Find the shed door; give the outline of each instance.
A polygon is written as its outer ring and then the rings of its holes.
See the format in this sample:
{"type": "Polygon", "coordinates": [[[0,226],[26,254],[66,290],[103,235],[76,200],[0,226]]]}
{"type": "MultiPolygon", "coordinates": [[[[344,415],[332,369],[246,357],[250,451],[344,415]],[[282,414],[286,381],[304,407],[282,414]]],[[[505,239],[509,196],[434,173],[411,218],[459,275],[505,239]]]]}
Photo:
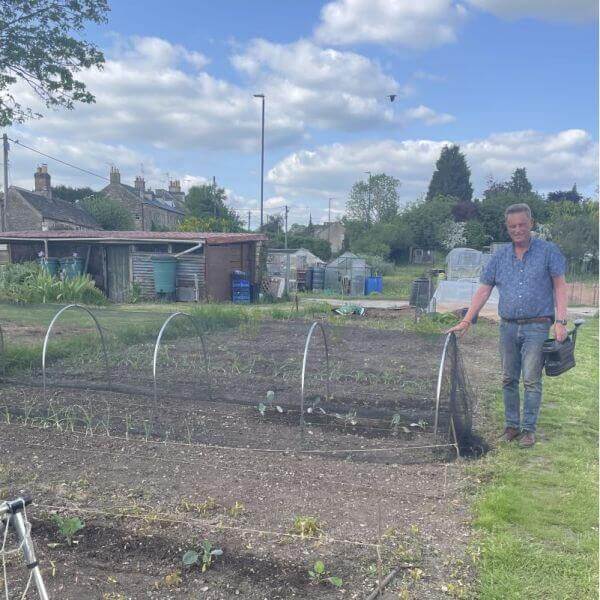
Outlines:
{"type": "Polygon", "coordinates": [[[126,300],[130,286],[130,273],[129,250],[129,246],[108,246],[106,250],[107,280],[107,294],[109,299],[115,302],[123,302],[126,300]]]}
{"type": "Polygon", "coordinates": [[[231,299],[231,271],[242,269],[242,244],[237,244],[208,246],[206,249],[206,286],[208,299],[218,301],[227,301],[231,299]]]}

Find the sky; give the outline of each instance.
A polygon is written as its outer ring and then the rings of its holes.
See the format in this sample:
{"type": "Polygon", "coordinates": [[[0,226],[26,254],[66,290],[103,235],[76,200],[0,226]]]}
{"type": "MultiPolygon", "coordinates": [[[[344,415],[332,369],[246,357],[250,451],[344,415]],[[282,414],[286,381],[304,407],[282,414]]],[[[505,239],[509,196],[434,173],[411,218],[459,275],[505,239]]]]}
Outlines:
{"type": "MultiPolygon", "coordinates": [[[[253,226],[259,219],[261,106],[254,93],[265,93],[265,214],[278,214],[288,204],[291,222],[325,221],[330,197],[334,219],[342,215],[352,183],[382,171],[399,179],[402,205],[423,196],[443,145],[459,143],[470,167],[476,195],[481,194],[490,178],[506,180],[517,166],[526,168],[534,188],[543,193],[576,185],[585,195],[598,196],[598,0],[346,0],[289,2],[229,0],[207,1],[111,0],[107,24],[89,27],[85,34],[107,55],[104,69],[79,73],[97,99],[94,105],[78,105],[73,111],[44,109],[25,83],[14,88],[16,100],[40,110],[44,117],[9,129],[9,137],[107,178],[111,164],[119,168],[123,182],[132,183],[136,175],[143,175],[150,188],[164,187],[169,179],[180,179],[185,188],[214,179],[228,191],[229,202],[246,219],[249,210],[253,226]]],[[[32,189],[35,166],[47,161],[54,185],[104,187],[105,180],[75,170],[11,144],[9,183],[32,189]]]]}

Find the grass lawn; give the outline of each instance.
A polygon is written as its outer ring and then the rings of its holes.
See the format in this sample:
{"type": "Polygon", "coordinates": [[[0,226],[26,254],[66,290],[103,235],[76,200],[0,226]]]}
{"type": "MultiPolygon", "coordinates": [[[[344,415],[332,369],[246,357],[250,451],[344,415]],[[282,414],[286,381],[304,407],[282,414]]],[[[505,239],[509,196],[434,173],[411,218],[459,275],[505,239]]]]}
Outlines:
{"type": "MultiPolygon", "coordinates": [[[[577,367],[557,378],[545,378],[544,398],[539,425],[538,443],[533,449],[523,450],[512,444],[491,453],[474,468],[476,477],[482,482],[474,507],[477,543],[481,549],[477,599],[592,599],[598,596],[598,319],[590,319],[580,330],[576,351],[577,367]]],[[[502,428],[501,398],[497,396],[495,404],[498,430],[502,428]]]]}

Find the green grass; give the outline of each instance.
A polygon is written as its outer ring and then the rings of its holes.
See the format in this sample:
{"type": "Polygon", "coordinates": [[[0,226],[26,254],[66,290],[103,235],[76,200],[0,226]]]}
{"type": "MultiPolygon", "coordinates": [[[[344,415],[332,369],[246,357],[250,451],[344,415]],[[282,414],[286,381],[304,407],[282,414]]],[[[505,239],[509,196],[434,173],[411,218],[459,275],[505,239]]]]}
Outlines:
{"type": "MultiPolygon", "coordinates": [[[[477,597],[483,600],[526,599],[592,599],[598,596],[598,319],[591,319],[580,331],[577,347],[577,367],[558,378],[545,378],[544,400],[539,425],[538,443],[532,449],[524,450],[512,444],[490,454],[474,468],[476,476],[484,482],[474,505],[474,524],[478,532],[478,544],[481,550],[477,597]]],[[[497,430],[502,428],[501,400],[496,398],[497,430]]]]}

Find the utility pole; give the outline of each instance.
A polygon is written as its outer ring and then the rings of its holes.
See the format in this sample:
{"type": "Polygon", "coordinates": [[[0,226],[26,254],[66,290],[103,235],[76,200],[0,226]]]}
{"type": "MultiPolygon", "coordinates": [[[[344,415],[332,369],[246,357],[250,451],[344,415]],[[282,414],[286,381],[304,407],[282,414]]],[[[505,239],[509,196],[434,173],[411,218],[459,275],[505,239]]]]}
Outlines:
{"type": "Polygon", "coordinates": [[[261,132],[261,175],[260,198],[260,224],[261,232],[264,224],[264,144],[265,122],[265,94],[254,94],[254,97],[261,98],[262,102],[262,109],[261,132]]]}
{"type": "Polygon", "coordinates": [[[333,198],[330,197],[328,200],[328,242],[331,246],[331,205],[333,198]]]}
{"type": "Polygon", "coordinates": [[[367,227],[370,228],[371,222],[371,176],[372,176],[370,171],[365,171],[365,173],[369,175],[368,184],[368,195],[367,216],[367,227]]]}
{"type": "Polygon", "coordinates": [[[251,229],[251,210],[248,210],[248,231],[252,230],[251,229]]]}
{"type": "Polygon", "coordinates": [[[8,196],[8,153],[9,151],[8,136],[5,132],[3,135],[3,174],[4,196],[2,207],[1,223],[0,224],[2,231],[7,231],[7,218],[8,196]]]}
{"type": "Polygon", "coordinates": [[[289,209],[287,205],[285,205],[285,219],[284,240],[284,248],[287,249],[288,247],[288,217],[289,209]]]}

